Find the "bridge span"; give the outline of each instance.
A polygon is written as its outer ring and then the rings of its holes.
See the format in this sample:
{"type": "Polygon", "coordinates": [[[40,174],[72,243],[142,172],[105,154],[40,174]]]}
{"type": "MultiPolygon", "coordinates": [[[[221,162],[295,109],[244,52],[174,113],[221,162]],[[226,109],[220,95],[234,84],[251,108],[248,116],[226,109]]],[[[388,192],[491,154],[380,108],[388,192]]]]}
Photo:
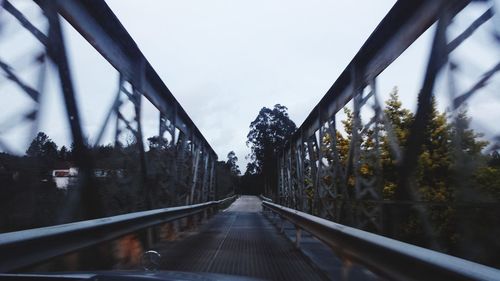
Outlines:
{"type": "Polygon", "coordinates": [[[241,196],[228,208],[218,214],[205,224],[199,227],[196,233],[177,241],[159,243],[153,249],[157,250],[162,256],[160,269],[164,270],[208,272],[248,276],[272,280],[324,280],[324,276],[305,258],[292,242],[288,241],[268,219],[263,215],[261,200],[255,196],[241,196]]]}
{"type": "MultiPolygon", "coordinates": [[[[497,122],[500,35],[499,0],[398,0],[391,8],[330,87],[297,130],[289,136],[272,135],[262,150],[267,162],[249,170],[251,187],[261,187],[262,196],[238,196],[238,176],[218,155],[135,42],[131,35],[104,0],[40,0],[24,1],[0,0],[0,89],[3,94],[0,106],[0,245],[0,280],[78,279],[83,280],[149,279],[171,272],[226,274],[273,280],[500,280],[500,223],[500,133],[497,122]],[[115,89],[104,87],[98,91],[88,91],[74,80],[80,65],[71,63],[71,38],[79,38],[117,78],[115,89]],[[421,87],[403,95],[415,104],[413,112],[402,107],[396,88],[387,95],[380,85],[397,85],[408,77],[416,78],[416,65],[400,70],[400,63],[408,57],[424,62],[421,87]],[[66,115],[49,124],[67,124],[58,134],[67,136],[67,145],[60,148],[42,130],[43,113],[65,111],[66,115]],[[102,122],[92,122],[82,117],[95,114],[81,110],[103,103],[102,122]],[[422,36],[429,36],[428,48],[418,56],[413,52],[422,36]],[[155,269],[142,270],[139,261],[143,251],[155,269]],[[24,155],[13,150],[24,138],[29,145],[24,155]],[[55,106],[45,106],[57,91],[61,92],[55,106]],[[124,261],[112,256],[115,252],[127,252],[124,261]],[[141,269],[136,277],[121,269],[141,269]],[[393,71],[401,72],[396,82],[389,77],[393,71]],[[146,136],[146,125],[157,133],[146,136]],[[151,125],[144,116],[156,116],[151,125]]],[[[200,107],[210,103],[204,92],[199,99],[200,107]]],[[[227,112],[221,111],[220,119],[232,118],[227,112]]],[[[188,280],[213,280],[202,275],[188,280]]],[[[220,131],[220,141],[231,135],[220,131]]],[[[355,32],[349,25],[342,31],[355,32]]],[[[207,122],[210,131],[217,126],[207,122]]],[[[282,127],[278,122],[269,127],[282,127]]]]}

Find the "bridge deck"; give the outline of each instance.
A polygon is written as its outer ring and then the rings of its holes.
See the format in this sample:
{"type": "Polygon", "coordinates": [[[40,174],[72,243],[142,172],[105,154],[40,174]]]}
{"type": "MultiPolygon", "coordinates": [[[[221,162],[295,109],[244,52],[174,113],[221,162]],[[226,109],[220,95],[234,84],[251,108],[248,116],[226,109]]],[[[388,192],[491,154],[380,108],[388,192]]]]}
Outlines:
{"type": "Polygon", "coordinates": [[[206,224],[199,228],[199,232],[178,241],[165,243],[157,245],[156,250],[162,254],[162,265],[161,269],[166,270],[209,272],[256,277],[264,279],[279,280],[324,280],[324,278],[289,241],[279,234],[275,227],[261,214],[261,201],[255,196],[242,196],[227,210],[218,214],[206,224]]]}

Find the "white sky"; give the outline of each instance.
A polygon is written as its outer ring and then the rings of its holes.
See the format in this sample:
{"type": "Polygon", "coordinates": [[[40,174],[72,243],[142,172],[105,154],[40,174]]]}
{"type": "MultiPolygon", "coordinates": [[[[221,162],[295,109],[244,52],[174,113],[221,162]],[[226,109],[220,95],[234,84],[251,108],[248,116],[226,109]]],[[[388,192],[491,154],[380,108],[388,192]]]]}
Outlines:
{"type": "Polygon", "coordinates": [[[249,151],[245,144],[248,127],[263,106],[271,107],[278,102],[287,106],[292,120],[299,126],[311,110],[330,87],[395,1],[302,1],[234,1],[230,0],[210,1],[118,1],[106,1],[135,40],[145,55],[180,102],[222,159],[230,150],[234,150],[240,159],[240,166],[244,169],[244,157],[249,151]]]}
{"type": "MultiPolygon", "coordinates": [[[[245,1],[221,0],[164,1],[160,0],[106,0],[108,4],[134,39],[146,57],[223,161],[230,150],[234,150],[240,160],[239,165],[243,172],[246,165],[245,156],[249,151],[245,144],[248,127],[263,106],[270,107],[277,103],[287,106],[292,120],[299,126],[308,114],[334,82],[368,37],[395,2],[391,0],[328,1],[264,0],[245,1]]],[[[93,139],[116,93],[118,74],[85,40],[65,23],[66,42],[86,134],[93,139]]],[[[427,60],[432,29],[416,42],[378,78],[379,92],[386,96],[397,85],[406,107],[413,108],[427,60]]],[[[50,74],[43,101],[41,127],[59,145],[68,144],[68,130],[59,100],[60,94],[57,89],[57,80],[50,74]]],[[[149,136],[158,134],[158,114],[152,107],[145,104],[143,120],[144,135],[149,136]]],[[[494,64],[497,52],[493,56],[479,55],[481,66],[494,64]]],[[[10,108],[19,101],[9,95],[10,103],[0,113],[0,117],[5,117],[10,108]]],[[[20,152],[25,151],[25,145],[14,136],[9,139],[20,152]]],[[[481,110],[496,111],[498,103],[485,103],[481,110]]],[[[0,39],[0,58],[13,50],[3,46],[0,39]]],[[[26,40],[18,46],[31,46],[26,40]]],[[[477,63],[477,56],[471,59],[477,63]]]]}

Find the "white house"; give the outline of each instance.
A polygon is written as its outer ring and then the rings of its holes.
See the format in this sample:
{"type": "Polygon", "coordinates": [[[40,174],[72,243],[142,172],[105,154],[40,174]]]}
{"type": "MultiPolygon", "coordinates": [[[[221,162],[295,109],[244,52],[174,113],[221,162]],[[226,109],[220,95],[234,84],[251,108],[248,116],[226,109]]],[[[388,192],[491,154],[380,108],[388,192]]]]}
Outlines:
{"type": "Polygon", "coordinates": [[[55,183],[57,188],[63,189],[67,189],[70,184],[72,184],[76,183],[78,174],[78,168],[74,167],[70,167],[69,169],[65,169],[53,170],[52,173],[52,177],[55,183]]]}

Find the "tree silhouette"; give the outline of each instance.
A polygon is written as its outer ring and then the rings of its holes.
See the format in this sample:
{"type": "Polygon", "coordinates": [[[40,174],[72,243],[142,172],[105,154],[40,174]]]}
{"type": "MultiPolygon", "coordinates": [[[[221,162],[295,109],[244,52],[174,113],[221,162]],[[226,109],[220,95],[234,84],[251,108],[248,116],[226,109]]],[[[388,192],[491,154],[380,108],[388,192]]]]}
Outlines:
{"type": "Polygon", "coordinates": [[[69,155],[70,153],[66,147],[66,146],[63,145],[59,151],[58,154],[58,158],[61,160],[65,161],[69,159],[69,155]]]}
{"type": "Polygon", "coordinates": [[[277,175],[276,163],[277,159],[277,154],[291,136],[296,131],[296,125],[289,117],[287,111],[287,107],[277,104],[271,109],[263,106],[256,118],[250,125],[250,130],[247,136],[247,140],[246,145],[251,147],[250,159],[252,164],[248,165],[246,174],[260,174],[264,177],[265,189],[266,193],[274,192],[270,187],[276,187],[277,175]],[[248,168],[252,169],[250,172],[248,168]]]}
{"type": "Polygon", "coordinates": [[[35,138],[32,141],[29,147],[26,152],[26,155],[30,157],[40,157],[53,158],[57,158],[58,153],[57,146],[45,133],[39,132],[35,138]]]}
{"type": "Polygon", "coordinates": [[[240,173],[239,166],[235,163],[237,163],[238,159],[234,151],[230,151],[227,156],[226,167],[228,167],[228,168],[232,175],[238,176],[241,172],[240,173]]]}

